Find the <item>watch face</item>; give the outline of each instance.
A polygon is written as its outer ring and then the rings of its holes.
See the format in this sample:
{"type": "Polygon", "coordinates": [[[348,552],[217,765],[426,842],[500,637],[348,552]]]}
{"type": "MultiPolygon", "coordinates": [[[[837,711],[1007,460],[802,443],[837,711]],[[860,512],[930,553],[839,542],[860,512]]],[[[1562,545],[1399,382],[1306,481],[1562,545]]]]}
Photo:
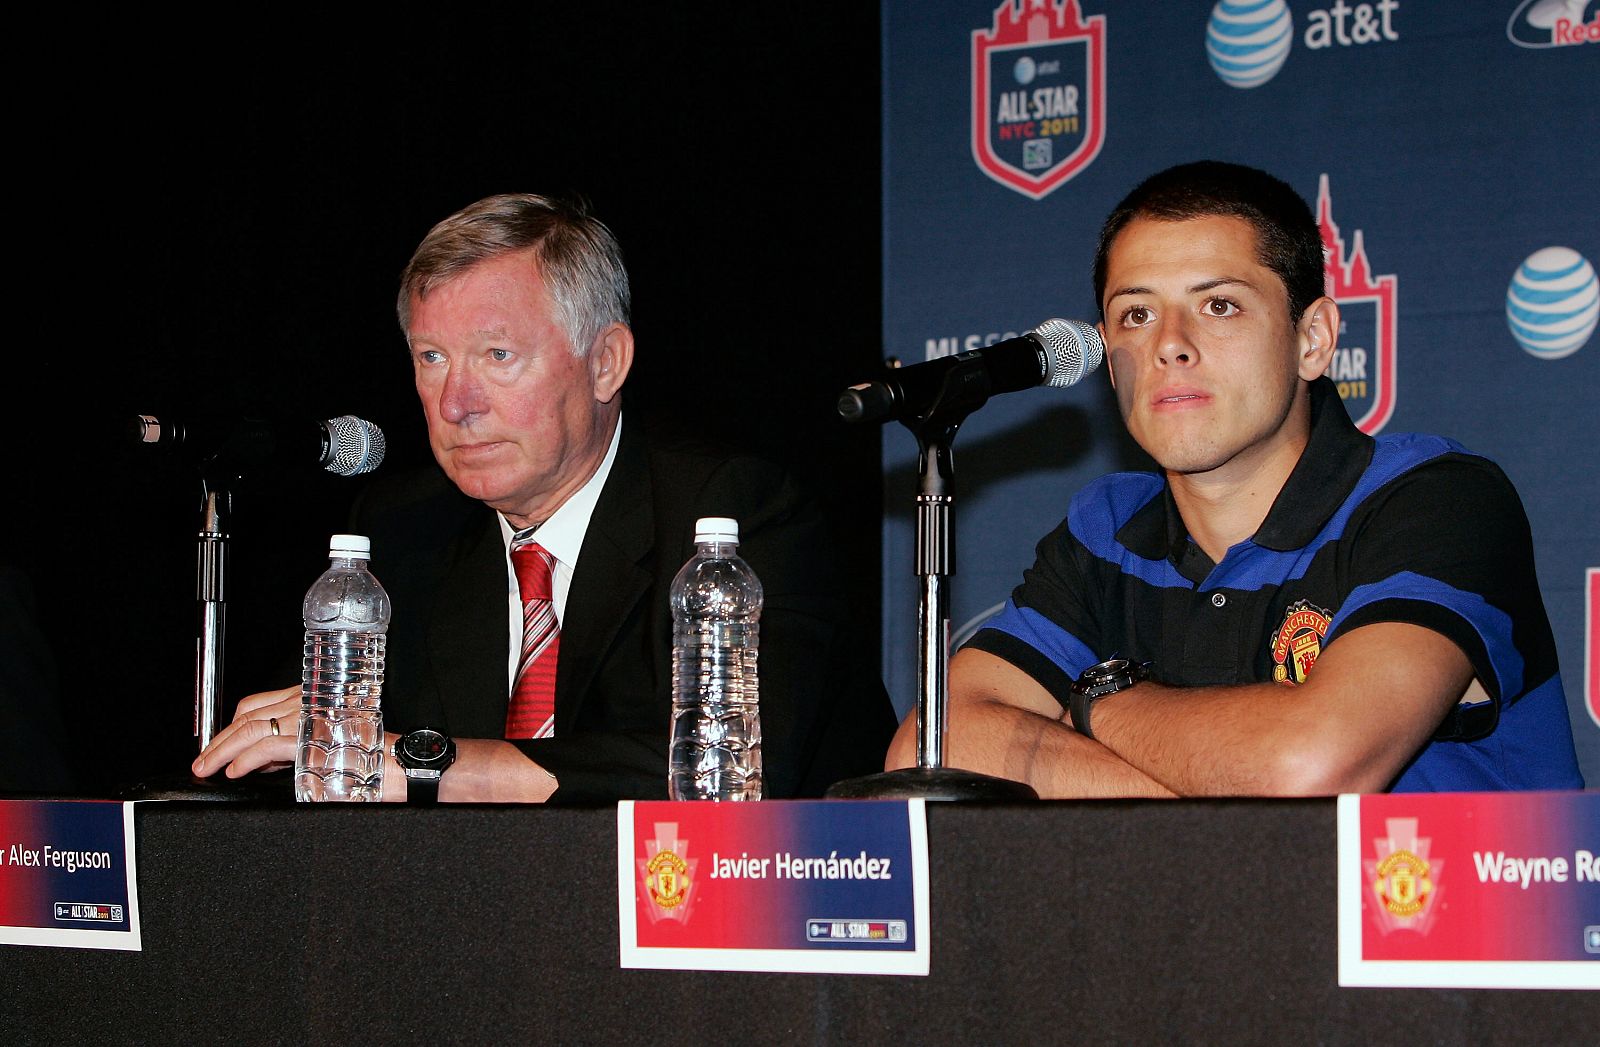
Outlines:
{"type": "Polygon", "coordinates": [[[444,735],[434,730],[419,730],[406,735],[401,740],[402,749],[407,757],[423,763],[434,761],[442,757],[446,750],[448,742],[444,735]]]}
{"type": "Polygon", "coordinates": [[[1127,672],[1132,664],[1127,659],[1121,658],[1113,658],[1091,667],[1085,672],[1085,676],[1097,678],[1101,678],[1127,672]]]}

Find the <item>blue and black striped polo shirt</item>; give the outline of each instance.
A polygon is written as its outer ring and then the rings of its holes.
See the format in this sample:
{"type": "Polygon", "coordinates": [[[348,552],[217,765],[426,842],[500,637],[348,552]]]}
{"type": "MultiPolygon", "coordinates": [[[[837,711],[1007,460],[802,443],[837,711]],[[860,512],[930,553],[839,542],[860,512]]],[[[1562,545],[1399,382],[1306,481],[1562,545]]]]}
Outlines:
{"type": "Polygon", "coordinates": [[[1215,563],[1191,540],[1164,478],[1152,473],[1119,473],[1099,478],[1071,500],[1066,520],[1038,544],[1036,561],[1005,607],[968,642],[1025,670],[1066,706],[1071,681],[1089,666],[1114,655],[1152,663],[1156,678],[1175,686],[1304,682],[1321,652],[1346,632],[1372,622],[1405,621],[1446,635],[1468,655],[1489,700],[1457,706],[1391,786],[1396,791],[1582,788],[1551,629],[1538,591],[1528,521],[1514,488],[1498,466],[1443,437],[1414,434],[1368,437],[1353,426],[1332,383],[1324,377],[1311,386],[1312,428],[1306,449],[1257,533],[1215,563]]]}

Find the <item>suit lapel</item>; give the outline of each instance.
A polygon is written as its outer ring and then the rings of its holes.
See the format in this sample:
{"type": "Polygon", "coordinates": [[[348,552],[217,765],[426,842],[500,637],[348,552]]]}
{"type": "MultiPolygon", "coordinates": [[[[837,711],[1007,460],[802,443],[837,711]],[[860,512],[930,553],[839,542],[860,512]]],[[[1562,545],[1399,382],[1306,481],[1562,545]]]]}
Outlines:
{"type": "Polygon", "coordinates": [[[507,587],[507,570],[497,517],[492,511],[479,506],[458,535],[448,571],[441,583],[429,630],[429,652],[437,681],[450,681],[437,695],[448,732],[465,737],[502,737],[508,700],[507,665],[509,650],[507,587]]]}
{"type": "Polygon", "coordinates": [[[618,453],[589,522],[568,596],[562,627],[556,694],[557,735],[577,722],[578,713],[599,668],[610,651],[622,625],[631,616],[650,585],[649,559],[654,546],[652,497],[648,457],[636,424],[624,426],[618,453]]]}

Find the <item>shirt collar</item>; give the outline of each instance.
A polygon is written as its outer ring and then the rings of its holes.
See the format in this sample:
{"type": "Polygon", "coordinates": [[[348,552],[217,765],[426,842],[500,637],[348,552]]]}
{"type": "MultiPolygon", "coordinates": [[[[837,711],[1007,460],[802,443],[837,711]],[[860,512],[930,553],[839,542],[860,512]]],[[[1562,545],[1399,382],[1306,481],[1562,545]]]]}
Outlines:
{"type": "MultiPolygon", "coordinates": [[[[1278,551],[1289,551],[1308,545],[1349,495],[1370,462],[1376,442],[1353,425],[1332,380],[1324,376],[1310,383],[1311,426],[1307,446],[1252,540],[1258,546],[1278,551]]],[[[1119,531],[1116,538],[1126,548],[1145,559],[1166,559],[1180,565],[1190,542],[1187,529],[1167,483],[1160,494],[1138,510],[1119,531]]]]}
{"type": "Polygon", "coordinates": [[[497,513],[503,540],[508,549],[534,540],[558,561],[570,568],[575,566],[594,509],[616,457],[623,422],[620,415],[604,460],[594,474],[543,523],[519,530],[514,529],[503,513],[497,513]]]}
{"type": "Polygon", "coordinates": [[[1311,428],[1306,448],[1254,537],[1254,544],[1277,551],[1292,551],[1309,544],[1351,493],[1370,462],[1376,445],[1373,438],[1359,431],[1351,421],[1333,381],[1324,375],[1310,384],[1311,428]]]}

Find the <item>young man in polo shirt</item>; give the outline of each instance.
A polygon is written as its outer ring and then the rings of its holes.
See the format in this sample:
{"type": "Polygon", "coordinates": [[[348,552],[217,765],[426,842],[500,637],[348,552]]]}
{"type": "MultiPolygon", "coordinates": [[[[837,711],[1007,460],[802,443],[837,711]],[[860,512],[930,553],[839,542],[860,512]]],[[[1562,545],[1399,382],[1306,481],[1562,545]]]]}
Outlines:
{"type": "MultiPolygon", "coordinates": [[[[948,763],[1030,783],[1044,796],[1303,795],[1401,790],[1581,788],[1551,632],[1537,588],[1528,523],[1512,485],[1494,464],[1439,436],[1395,435],[1372,439],[1355,429],[1325,372],[1340,332],[1338,305],[1324,293],[1322,242],[1309,208],[1285,183],[1251,168],[1205,161],[1163,171],[1136,188],[1106,220],[1094,268],[1109,369],[1124,421],[1163,473],[1103,476],[1079,493],[1006,607],[954,657],[950,669],[948,763]]],[[[908,717],[890,750],[888,767],[914,763],[915,723],[908,717]]]]}

